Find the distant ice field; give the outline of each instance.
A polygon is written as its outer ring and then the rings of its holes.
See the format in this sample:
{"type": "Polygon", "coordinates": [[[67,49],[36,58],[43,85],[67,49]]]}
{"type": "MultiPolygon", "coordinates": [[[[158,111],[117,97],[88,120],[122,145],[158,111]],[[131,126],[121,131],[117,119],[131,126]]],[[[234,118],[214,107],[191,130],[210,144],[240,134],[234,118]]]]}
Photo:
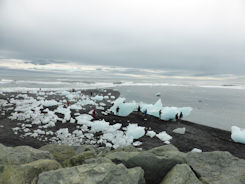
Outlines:
{"type": "Polygon", "coordinates": [[[245,129],[245,89],[244,85],[217,83],[190,81],[172,81],[164,82],[147,80],[149,81],[136,80],[132,81],[119,79],[111,80],[100,78],[87,78],[57,77],[42,75],[37,77],[29,76],[14,77],[8,76],[0,77],[0,91],[21,91],[29,89],[37,89],[42,88],[43,90],[58,89],[68,89],[75,88],[79,89],[104,88],[110,88],[117,89],[121,92],[121,97],[125,97],[129,101],[135,100],[136,102],[155,103],[161,97],[164,106],[174,106],[179,107],[188,106],[193,108],[191,115],[186,118],[186,120],[205,125],[227,130],[231,131],[231,126],[237,126],[245,129]],[[155,96],[160,92],[160,97],[155,96]]]}

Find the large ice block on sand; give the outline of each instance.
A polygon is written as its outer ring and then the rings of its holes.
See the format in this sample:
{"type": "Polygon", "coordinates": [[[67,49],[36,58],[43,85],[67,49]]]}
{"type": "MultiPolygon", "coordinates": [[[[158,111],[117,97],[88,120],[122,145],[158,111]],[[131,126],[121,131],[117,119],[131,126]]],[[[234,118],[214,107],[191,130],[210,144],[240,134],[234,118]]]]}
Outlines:
{"type": "Polygon", "coordinates": [[[231,129],[231,137],[234,142],[237,142],[245,144],[245,129],[242,129],[236,126],[232,126],[231,129]]]}
{"type": "Polygon", "coordinates": [[[137,107],[137,103],[135,102],[125,103],[125,100],[127,99],[119,97],[118,99],[114,101],[114,105],[112,106],[110,110],[115,114],[119,116],[127,116],[134,111],[137,107]],[[119,107],[119,111],[117,114],[116,110],[118,106],[119,107]]]}
{"type": "Polygon", "coordinates": [[[184,107],[180,108],[176,107],[163,107],[163,105],[161,99],[160,99],[154,104],[149,104],[141,103],[139,104],[133,101],[133,102],[126,103],[125,100],[127,99],[123,98],[118,98],[114,103],[110,110],[115,114],[119,116],[127,116],[134,111],[137,110],[138,105],[140,105],[141,109],[141,112],[144,112],[147,108],[147,114],[157,117],[159,117],[159,113],[160,109],[162,111],[161,118],[162,120],[166,120],[175,119],[175,116],[178,112],[179,116],[181,112],[183,113],[183,117],[185,117],[189,115],[191,113],[192,109],[191,107],[184,107]],[[119,111],[120,112],[116,113],[116,108],[119,107],[119,111]]]}

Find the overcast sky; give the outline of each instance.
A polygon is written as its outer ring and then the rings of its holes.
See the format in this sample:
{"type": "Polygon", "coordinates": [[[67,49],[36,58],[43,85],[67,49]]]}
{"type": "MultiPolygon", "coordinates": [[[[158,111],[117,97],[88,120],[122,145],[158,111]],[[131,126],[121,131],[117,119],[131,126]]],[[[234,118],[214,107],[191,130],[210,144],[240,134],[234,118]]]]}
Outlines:
{"type": "Polygon", "coordinates": [[[44,65],[48,67],[54,64],[84,64],[100,66],[113,66],[133,68],[142,68],[185,72],[197,75],[232,74],[245,74],[245,0],[239,0],[115,0],[4,0],[0,0],[0,65],[15,68],[16,60],[37,66],[44,65]]]}

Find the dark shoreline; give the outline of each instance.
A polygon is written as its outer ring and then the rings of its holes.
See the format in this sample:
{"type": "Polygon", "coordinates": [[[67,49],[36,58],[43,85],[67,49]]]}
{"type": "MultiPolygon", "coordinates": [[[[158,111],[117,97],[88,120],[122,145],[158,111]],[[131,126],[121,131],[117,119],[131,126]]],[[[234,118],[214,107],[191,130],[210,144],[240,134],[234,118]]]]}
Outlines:
{"type": "MultiPolygon", "coordinates": [[[[157,118],[149,115],[145,116],[140,112],[132,112],[129,116],[125,117],[121,117],[113,115],[114,114],[103,115],[99,109],[96,119],[103,119],[111,124],[115,124],[115,122],[120,122],[124,127],[131,123],[136,123],[140,126],[143,126],[147,128],[150,128],[157,133],[165,131],[174,138],[170,142],[177,147],[180,151],[184,152],[188,152],[195,148],[200,149],[205,152],[210,151],[227,151],[237,157],[245,159],[245,144],[236,143],[231,140],[231,132],[198,124],[191,122],[183,120],[178,123],[170,121],[164,121],[157,118]],[[184,135],[173,133],[172,130],[179,127],[185,127],[186,131],[184,135]]],[[[1,143],[7,146],[11,146],[28,145],[37,148],[49,143],[48,141],[40,141],[31,137],[22,137],[13,133],[12,128],[16,127],[19,121],[12,121],[7,118],[11,112],[11,110],[4,115],[0,115],[0,143],[1,143]]],[[[139,139],[143,144],[139,147],[146,150],[163,145],[165,144],[162,141],[155,137],[151,138],[145,135],[139,139]]],[[[61,124],[57,123],[57,127],[53,129],[57,129],[64,126],[72,130],[76,128],[75,124],[61,124]]],[[[116,98],[119,96],[119,92],[113,90],[107,89],[107,91],[112,93],[116,98]]],[[[82,92],[85,94],[90,94],[91,90],[85,90],[82,92]]],[[[99,90],[92,90],[94,94],[95,93],[103,93],[99,90]]],[[[93,107],[86,108],[86,112],[89,112],[93,107]]],[[[0,95],[0,99],[5,99],[4,95],[0,95]]],[[[106,109],[110,108],[111,104],[107,104],[106,109]]],[[[14,93],[4,93],[10,96],[14,93]]]]}

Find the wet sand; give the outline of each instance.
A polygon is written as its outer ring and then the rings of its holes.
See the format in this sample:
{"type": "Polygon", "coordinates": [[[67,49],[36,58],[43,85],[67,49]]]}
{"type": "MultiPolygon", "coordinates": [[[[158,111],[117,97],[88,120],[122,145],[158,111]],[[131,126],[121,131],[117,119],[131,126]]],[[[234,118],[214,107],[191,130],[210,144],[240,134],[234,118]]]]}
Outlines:
{"type": "MultiPolygon", "coordinates": [[[[245,159],[245,144],[236,143],[231,140],[231,132],[209,127],[201,125],[191,122],[182,120],[182,121],[178,123],[173,121],[164,121],[152,116],[148,115],[144,116],[142,112],[134,112],[126,117],[122,117],[116,116],[112,114],[105,115],[101,113],[103,111],[99,110],[96,119],[103,119],[111,124],[121,123],[123,128],[130,123],[138,123],[139,126],[143,126],[149,128],[157,133],[165,131],[174,138],[170,142],[174,145],[181,151],[186,152],[190,151],[194,148],[198,148],[205,152],[208,151],[227,151],[236,156],[245,159]],[[186,131],[184,135],[173,133],[173,129],[186,127],[186,131]]],[[[14,120],[9,120],[8,117],[12,111],[8,110],[5,115],[0,115],[0,143],[1,143],[7,146],[11,146],[28,145],[33,147],[38,148],[50,142],[48,141],[40,141],[34,138],[30,137],[24,137],[20,134],[15,135],[12,129],[18,126],[22,122],[14,120]]],[[[164,143],[156,137],[152,138],[144,136],[139,139],[143,144],[140,147],[143,149],[148,149],[159,146],[164,145],[164,143]]],[[[57,122],[55,127],[50,128],[50,130],[55,131],[61,128],[68,128],[71,132],[76,129],[76,124],[66,123],[57,122]]],[[[92,90],[94,94],[106,95],[111,92],[116,98],[119,96],[119,92],[111,90],[107,90],[107,92],[103,92],[100,90],[92,90]]],[[[87,113],[95,107],[87,105],[86,110],[80,110],[79,113],[87,113]]],[[[6,96],[10,96],[14,93],[5,93],[4,95],[0,95],[0,99],[6,99],[6,96]]],[[[102,102],[106,104],[105,110],[111,107],[111,104],[104,101],[102,102]]],[[[81,93],[89,95],[91,91],[90,90],[85,90],[81,93]]],[[[61,98],[58,96],[50,96],[49,99],[56,99],[61,98]]],[[[74,113],[77,113],[72,111],[72,117],[75,117],[74,113]]]]}

